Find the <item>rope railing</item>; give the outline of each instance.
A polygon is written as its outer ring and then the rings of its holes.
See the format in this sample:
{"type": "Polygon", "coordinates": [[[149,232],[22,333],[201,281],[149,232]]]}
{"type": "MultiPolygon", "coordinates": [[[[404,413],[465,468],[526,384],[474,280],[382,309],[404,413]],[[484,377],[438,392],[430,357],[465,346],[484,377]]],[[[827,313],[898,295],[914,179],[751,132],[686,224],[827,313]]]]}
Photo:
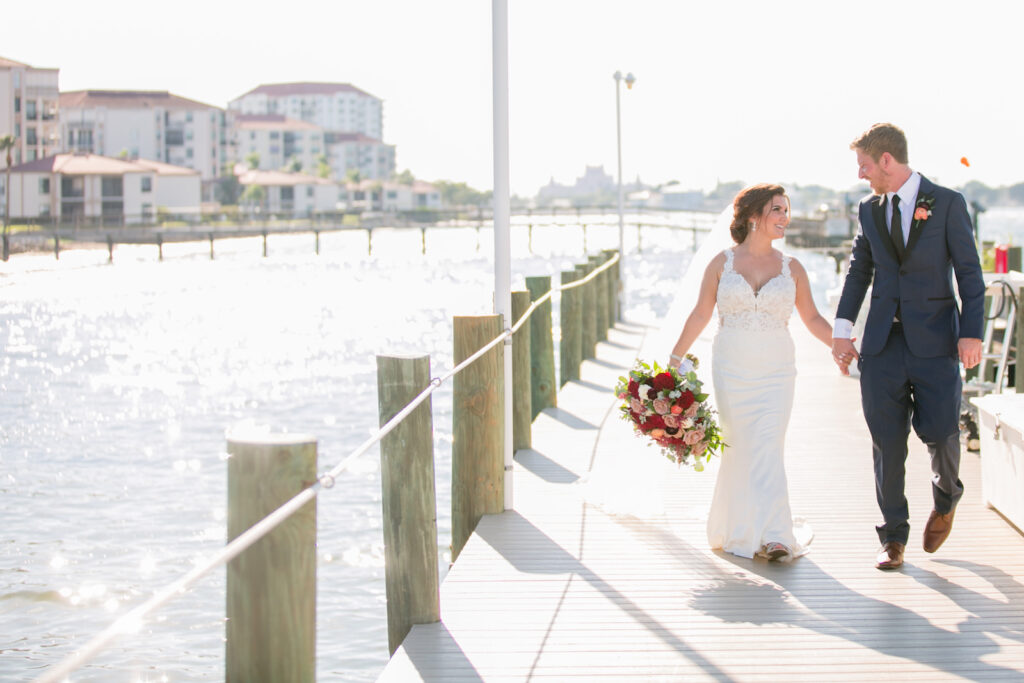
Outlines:
{"type": "Polygon", "coordinates": [[[293,497],[231,541],[206,562],[179,579],[159,590],[148,600],[119,618],[92,639],[80,650],[70,655],[35,679],[33,683],[58,683],[96,657],[118,636],[138,631],[147,616],[188,589],[213,570],[226,564],[269,533],[307,503],[315,499],[321,490],[333,488],[337,477],[355,461],[391,432],[422,403],[448,380],[472,364],[496,346],[512,336],[553,293],[582,286],[619,262],[621,256],[617,252],[584,278],[568,283],[556,285],[531,304],[515,323],[463,361],[441,376],[432,378],[428,386],[359,446],[330,470],[319,476],[316,482],[293,497]]]}

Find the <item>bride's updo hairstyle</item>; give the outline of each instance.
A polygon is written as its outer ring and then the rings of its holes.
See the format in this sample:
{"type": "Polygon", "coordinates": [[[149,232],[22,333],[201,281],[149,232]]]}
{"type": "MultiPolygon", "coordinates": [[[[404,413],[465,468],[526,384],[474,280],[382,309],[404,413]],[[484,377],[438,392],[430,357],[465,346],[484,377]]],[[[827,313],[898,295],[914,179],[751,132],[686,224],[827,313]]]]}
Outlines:
{"type": "Polygon", "coordinates": [[[765,183],[761,183],[746,188],[737,195],[733,202],[734,217],[729,229],[733,240],[738,244],[743,243],[748,235],[752,223],[763,214],[765,208],[775,196],[786,196],[785,190],[781,185],[765,183]]]}

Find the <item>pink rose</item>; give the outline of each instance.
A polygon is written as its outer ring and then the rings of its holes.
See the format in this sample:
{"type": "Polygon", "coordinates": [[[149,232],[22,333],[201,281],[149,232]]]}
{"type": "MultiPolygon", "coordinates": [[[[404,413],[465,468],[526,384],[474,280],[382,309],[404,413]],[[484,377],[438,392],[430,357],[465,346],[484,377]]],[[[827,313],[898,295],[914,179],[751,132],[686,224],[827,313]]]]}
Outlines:
{"type": "Polygon", "coordinates": [[[640,400],[632,397],[630,404],[631,409],[634,413],[643,414],[644,412],[644,407],[640,400]]]}
{"type": "Polygon", "coordinates": [[[662,399],[656,399],[653,403],[653,407],[655,412],[661,415],[665,415],[669,413],[671,405],[668,400],[662,399]]]}
{"type": "Polygon", "coordinates": [[[706,449],[707,445],[705,441],[700,441],[691,446],[691,452],[694,457],[698,457],[702,456],[706,449]]]}
{"type": "Polygon", "coordinates": [[[680,428],[680,422],[679,418],[675,415],[664,415],[664,420],[666,427],[675,428],[680,428]]]}
{"type": "Polygon", "coordinates": [[[690,418],[694,417],[698,411],[699,407],[698,403],[694,402],[684,411],[684,416],[690,418]]]}
{"type": "Polygon", "coordinates": [[[703,441],[705,434],[703,429],[698,428],[690,431],[685,434],[683,438],[685,444],[692,446],[702,441],[703,441]]]}

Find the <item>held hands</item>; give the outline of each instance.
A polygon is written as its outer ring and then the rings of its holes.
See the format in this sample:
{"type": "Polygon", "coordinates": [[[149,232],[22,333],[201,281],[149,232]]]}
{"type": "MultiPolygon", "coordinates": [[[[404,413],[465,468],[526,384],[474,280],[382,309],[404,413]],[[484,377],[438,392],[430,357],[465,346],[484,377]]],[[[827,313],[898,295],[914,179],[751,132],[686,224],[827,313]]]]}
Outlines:
{"type": "Polygon", "coordinates": [[[981,339],[971,338],[961,338],[958,342],[958,352],[959,358],[966,369],[970,369],[976,366],[980,363],[982,355],[983,343],[981,339]]]}
{"type": "Polygon", "coordinates": [[[832,354],[833,358],[843,375],[849,375],[849,367],[850,363],[860,358],[859,355],[853,343],[856,339],[842,338],[833,338],[832,347],[832,354]]]}

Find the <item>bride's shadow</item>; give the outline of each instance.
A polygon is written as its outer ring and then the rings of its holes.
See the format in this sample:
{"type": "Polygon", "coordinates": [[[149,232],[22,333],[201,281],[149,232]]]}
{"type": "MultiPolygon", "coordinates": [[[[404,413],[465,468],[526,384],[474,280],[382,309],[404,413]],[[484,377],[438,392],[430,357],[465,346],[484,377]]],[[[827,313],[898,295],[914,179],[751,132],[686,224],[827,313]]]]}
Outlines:
{"type": "Polygon", "coordinates": [[[653,543],[699,575],[709,578],[709,584],[693,593],[687,604],[702,613],[730,623],[783,624],[851,642],[884,655],[914,661],[932,669],[956,676],[968,675],[979,678],[1016,679],[1021,673],[983,660],[1001,649],[993,635],[1024,642],[1024,620],[1011,601],[1024,587],[1020,582],[994,567],[946,560],[947,565],[965,567],[989,580],[1008,598],[1006,603],[988,598],[914,565],[905,565],[905,573],[968,609],[971,614],[952,630],[941,629],[915,610],[855,591],[822,569],[809,555],[788,563],[771,563],[759,558],[749,560],[716,550],[717,557],[736,567],[736,572],[729,572],[663,526],[633,517],[622,523],[645,542],[653,543]]]}

